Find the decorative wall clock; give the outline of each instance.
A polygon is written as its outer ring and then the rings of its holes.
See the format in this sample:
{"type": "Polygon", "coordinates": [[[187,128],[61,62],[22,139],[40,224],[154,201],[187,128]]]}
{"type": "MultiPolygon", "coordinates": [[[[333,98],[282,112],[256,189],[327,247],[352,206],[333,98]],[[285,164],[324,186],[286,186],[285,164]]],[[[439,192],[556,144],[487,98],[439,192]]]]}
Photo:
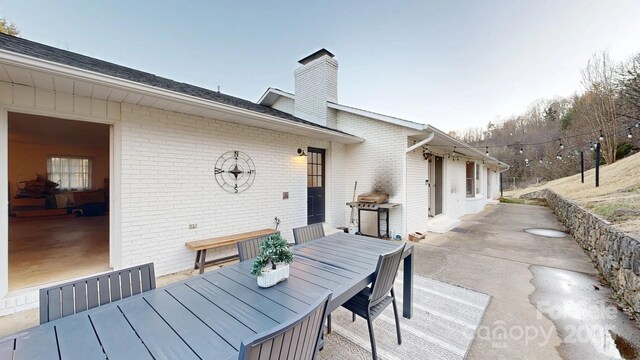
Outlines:
{"type": "Polygon", "coordinates": [[[248,189],[252,184],[255,178],[256,173],[255,166],[251,158],[246,153],[239,151],[229,151],[220,156],[215,165],[215,177],[218,184],[225,190],[232,193],[239,193],[248,189]]]}

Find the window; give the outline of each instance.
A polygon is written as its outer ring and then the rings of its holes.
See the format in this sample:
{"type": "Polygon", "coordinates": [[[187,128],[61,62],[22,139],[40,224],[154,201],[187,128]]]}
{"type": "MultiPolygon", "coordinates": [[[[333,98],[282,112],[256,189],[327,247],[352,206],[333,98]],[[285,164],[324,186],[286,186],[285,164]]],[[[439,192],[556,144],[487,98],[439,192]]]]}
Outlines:
{"type": "Polygon", "coordinates": [[[57,157],[50,157],[47,162],[47,177],[50,181],[54,181],[60,184],[59,188],[63,190],[68,190],[72,189],[77,190],[91,189],[91,160],[87,158],[63,157],[55,156],[57,157]]]}
{"type": "Polygon", "coordinates": [[[307,187],[323,187],[323,153],[318,152],[309,150],[307,158],[307,163],[308,167],[307,174],[307,187]]]}
{"type": "Polygon", "coordinates": [[[466,166],[466,196],[469,197],[474,197],[475,195],[475,178],[476,180],[475,171],[475,163],[473,162],[467,161],[466,166]]]}
{"type": "Polygon", "coordinates": [[[476,163],[476,167],[475,168],[476,172],[475,179],[476,179],[475,186],[475,194],[479,194],[481,193],[480,184],[481,186],[480,175],[480,164],[476,163]]]}

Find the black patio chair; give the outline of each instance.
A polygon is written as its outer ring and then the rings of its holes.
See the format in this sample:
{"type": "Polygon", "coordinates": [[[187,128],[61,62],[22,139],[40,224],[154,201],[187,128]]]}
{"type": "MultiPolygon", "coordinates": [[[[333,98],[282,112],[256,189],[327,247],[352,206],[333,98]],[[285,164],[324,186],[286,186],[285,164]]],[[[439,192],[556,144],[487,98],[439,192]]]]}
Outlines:
{"type": "Polygon", "coordinates": [[[325,314],[330,295],[330,292],[326,292],[323,296],[309,307],[309,311],[290,321],[281,324],[277,327],[258,334],[246,341],[242,341],[238,359],[241,360],[278,360],[283,359],[310,360],[315,359],[320,341],[325,314]]]}
{"type": "Polygon", "coordinates": [[[155,280],[154,263],[146,264],[115,271],[42,289],[39,293],[40,325],[41,324],[122,299],[156,288],[155,280]]]}
{"type": "Polygon", "coordinates": [[[380,256],[378,260],[377,267],[371,287],[367,287],[342,305],[344,307],[352,312],[352,320],[355,321],[357,315],[366,319],[367,321],[371,344],[372,354],[373,360],[377,359],[376,345],[372,322],[389,304],[393,305],[398,343],[401,344],[401,340],[400,325],[394,290],[393,286],[404,251],[405,245],[403,244],[400,248],[394,251],[380,256]]]}
{"type": "Polygon", "coordinates": [[[293,229],[294,240],[296,245],[300,244],[320,238],[325,236],[323,225],[321,223],[317,223],[293,229]]]}
{"type": "Polygon", "coordinates": [[[243,261],[255,258],[259,253],[259,243],[267,237],[259,237],[255,238],[238,242],[237,244],[239,259],[241,261],[243,261]]]}

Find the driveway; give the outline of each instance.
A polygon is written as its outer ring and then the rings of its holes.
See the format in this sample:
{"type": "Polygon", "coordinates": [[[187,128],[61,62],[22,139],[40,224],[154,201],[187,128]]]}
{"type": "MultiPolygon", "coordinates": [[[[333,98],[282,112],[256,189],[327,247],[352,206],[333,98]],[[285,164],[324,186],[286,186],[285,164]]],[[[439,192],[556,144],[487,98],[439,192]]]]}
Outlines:
{"type": "Polygon", "coordinates": [[[596,269],[572,237],[550,238],[525,233],[523,229],[536,227],[565,230],[548,207],[500,204],[487,207],[483,212],[465,217],[458,228],[445,234],[430,234],[416,246],[416,272],[421,275],[489,294],[492,298],[468,356],[471,359],[518,358],[567,359],[635,358],[639,356],[637,347],[640,342],[640,331],[636,322],[632,321],[611,302],[611,291],[599,283],[596,269]]]}

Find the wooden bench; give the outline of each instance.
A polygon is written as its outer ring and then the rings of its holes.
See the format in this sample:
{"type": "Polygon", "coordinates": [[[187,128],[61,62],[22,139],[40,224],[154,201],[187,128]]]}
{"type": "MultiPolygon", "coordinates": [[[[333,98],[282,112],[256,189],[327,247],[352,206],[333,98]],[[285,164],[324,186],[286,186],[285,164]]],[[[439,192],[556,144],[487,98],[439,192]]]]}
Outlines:
{"type": "Polygon", "coordinates": [[[237,242],[256,238],[265,237],[274,234],[279,234],[281,231],[274,229],[263,229],[250,232],[230,235],[208,239],[193,241],[185,243],[186,247],[191,250],[197,251],[194,265],[194,269],[198,269],[201,275],[204,271],[205,266],[223,261],[234,259],[239,255],[235,255],[213,260],[206,262],[206,253],[208,249],[218,248],[236,244],[237,242]]]}

